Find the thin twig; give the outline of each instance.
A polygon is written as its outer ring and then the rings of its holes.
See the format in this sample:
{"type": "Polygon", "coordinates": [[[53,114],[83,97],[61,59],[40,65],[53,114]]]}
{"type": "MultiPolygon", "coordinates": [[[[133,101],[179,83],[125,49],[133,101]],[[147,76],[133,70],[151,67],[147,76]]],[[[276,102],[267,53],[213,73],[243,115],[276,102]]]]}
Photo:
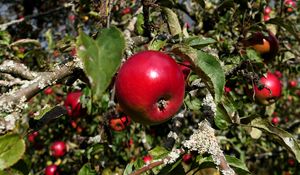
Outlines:
{"type": "Polygon", "coordinates": [[[66,3],[64,4],[63,5],[63,6],[55,8],[56,9],[52,9],[48,11],[37,14],[25,16],[24,18],[19,19],[8,22],[9,23],[0,24],[0,30],[6,30],[6,28],[12,25],[20,23],[26,20],[30,20],[30,19],[46,15],[50,14],[54,12],[59,11],[66,8],[72,7],[75,5],[71,3],[66,3]]]}

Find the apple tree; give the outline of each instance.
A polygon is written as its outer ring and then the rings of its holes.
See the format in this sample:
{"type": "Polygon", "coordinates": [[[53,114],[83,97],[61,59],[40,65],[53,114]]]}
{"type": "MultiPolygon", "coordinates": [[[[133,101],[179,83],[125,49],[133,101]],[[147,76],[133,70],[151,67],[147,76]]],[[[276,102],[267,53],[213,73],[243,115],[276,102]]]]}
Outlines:
{"type": "Polygon", "coordinates": [[[51,1],[17,0],[0,2],[0,174],[33,175],[45,174],[50,175],[73,174],[83,175],[110,174],[138,175],[143,174],[221,174],[225,175],[246,174],[296,174],[300,172],[299,120],[300,112],[300,2],[296,0],[255,0],[245,1],[223,0],[93,0],[69,0],[51,1]]]}

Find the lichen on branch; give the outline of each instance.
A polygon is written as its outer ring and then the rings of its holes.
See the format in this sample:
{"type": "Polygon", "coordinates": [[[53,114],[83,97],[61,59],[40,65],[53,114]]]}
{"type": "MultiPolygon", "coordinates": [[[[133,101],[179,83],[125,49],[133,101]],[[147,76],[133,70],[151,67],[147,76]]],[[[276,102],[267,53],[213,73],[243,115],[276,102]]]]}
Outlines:
{"type": "Polygon", "coordinates": [[[192,151],[196,151],[200,154],[209,153],[212,157],[213,161],[221,171],[224,175],[234,175],[235,173],[229,166],[221,149],[215,136],[215,133],[213,128],[212,128],[207,120],[203,120],[203,121],[199,123],[198,128],[190,137],[189,140],[184,141],[183,145],[187,148],[192,151]]]}

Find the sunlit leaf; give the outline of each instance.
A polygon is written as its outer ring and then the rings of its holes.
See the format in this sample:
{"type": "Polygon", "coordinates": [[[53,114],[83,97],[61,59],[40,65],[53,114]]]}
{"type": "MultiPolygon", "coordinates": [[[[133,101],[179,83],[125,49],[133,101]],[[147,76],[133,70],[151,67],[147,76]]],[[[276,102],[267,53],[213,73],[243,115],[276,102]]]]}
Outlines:
{"type": "Polygon", "coordinates": [[[120,65],[123,52],[125,48],[125,40],[123,36],[121,31],[115,27],[110,27],[112,28],[102,30],[98,36],[96,40],[94,40],[82,32],[81,31],[78,40],[78,44],[79,56],[82,60],[84,64],[84,70],[88,76],[90,81],[92,85],[93,95],[93,100],[100,101],[103,93],[106,89],[110,83],[113,77],[120,65]]]}
{"type": "Polygon", "coordinates": [[[91,165],[88,163],[86,163],[86,164],[82,166],[82,167],[78,173],[78,175],[96,175],[96,171],[94,170],[92,170],[91,165]]]}
{"type": "Polygon", "coordinates": [[[0,170],[2,170],[11,166],[17,162],[21,159],[25,151],[25,143],[24,141],[19,135],[15,134],[11,134],[10,133],[0,137],[0,170]]]}
{"type": "Polygon", "coordinates": [[[299,163],[300,161],[300,147],[298,143],[291,134],[284,130],[274,126],[270,124],[267,120],[260,118],[255,118],[251,123],[251,127],[254,127],[261,130],[267,134],[271,136],[280,144],[286,148],[292,153],[293,153],[299,163]]]}
{"type": "Polygon", "coordinates": [[[196,73],[204,82],[207,85],[208,89],[213,96],[216,102],[220,101],[223,94],[225,83],[225,75],[221,65],[217,59],[213,56],[200,50],[197,50],[187,46],[183,45],[178,45],[174,47],[173,51],[179,55],[180,56],[185,57],[185,59],[187,59],[192,63],[193,69],[196,73]]]}
{"type": "Polygon", "coordinates": [[[159,146],[158,146],[153,149],[149,151],[149,153],[153,158],[154,159],[159,159],[164,157],[170,152],[163,147],[159,146]]]}

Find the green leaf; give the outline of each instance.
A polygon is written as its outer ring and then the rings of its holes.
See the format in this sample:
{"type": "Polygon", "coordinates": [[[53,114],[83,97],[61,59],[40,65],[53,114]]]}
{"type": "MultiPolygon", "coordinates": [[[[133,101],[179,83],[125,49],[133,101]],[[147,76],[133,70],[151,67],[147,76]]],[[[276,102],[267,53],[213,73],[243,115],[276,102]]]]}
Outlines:
{"type": "Polygon", "coordinates": [[[23,139],[17,134],[12,134],[8,133],[8,134],[1,136],[0,137],[0,170],[2,170],[11,166],[17,162],[21,159],[25,151],[25,143],[23,139]]]}
{"type": "Polygon", "coordinates": [[[226,160],[230,166],[231,167],[234,169],[237,174],[241,174],[245,175],[247,174],[251,174],[251,173],[246,166],[244,162],[237,158],[232,156],[225,155],[226,160]]]}
{"type": "Polygon", "coordinates": [[[36,120],[40,120],[43,116],[57,106],[52,107],[47,104],[35,114],[34,119],[36,120]]]}
{"type": "Polygon", "coordinates": [[[9,45],[11,41],[11,37],[9,33],[6,31],[0,31],[0,45],[3,45],[8,46],[9,45]]]}
{"type": "Polygon", "coordinates": [[[86,164],[82,166],[82,167],[78,173],[78,175],[96,175],[96,171],[94,170],[92,170],[91,165],[88,163],[86,163],[86,164]]]}
{"type": "Polygon", "coordinates": [[[112,28],[102,30],[99,36],[94,40],[82,32],[81,31],[79,36],[77,44],[79,52],[78,53],[84,64],[84,70],[88,76],[90,81],[92,85],[93,95],[93,99],[96,101],[100,101],[103,93],[109,85],[114,75],[117,71],[121,63],[121,59],[125,48],[125,40],[123,36],[121,31],[115,27],[110,27],[112,28]]]}
{"type": "Polygon", "coordinates": [[[48,47],[51,51],[55,46],[55,45],[53,41],[52,33],[51,29],[48,29],[45,34],[46,39],[48,43],[48,47]]]}
{"type": "Polygon", "coordinates": [[[144,27],[143,29],[144,23],[144,19],[143,14],[138,14],[137,17],[137,21],[135,27],[136,25],[135,29],[136,28],[138,34],[141,35],[144,33],[144,27]]]}
{"type": "Polygon", "coordinates": [[[163,7],[163,12],[167,19],[167,21],[169,28],[170,31],[172,36],[178,35],[178,34],[182,33],[181,27],[178,19],[177,14],[170,9],[165,7],[163,7]]]}
{"type": "Polygon", "coordinates": [[[298,143],[294,138],[293,135],[284,130],[274,126],[270,124],[267,120],[261,118],[257,118],[252,121],[250,126],[261,130],[267,134],[271,136],[280,144],[289,150],[296,158],[299,163],[300,161],[300,147],[298,143]]]}
{"type": "Polygon", "coordinates": [[[299,42],[300,42],[300,38],[298,34],[299,32],[296,27],[293,22],[292,22],[286,18],[279,18],[278,17],[270,19],[267,23],[274,24],[285,29],[293,35],[298,41],[299,42]]]}
{"type": "Polygon", "coordinates": [[[183,45],[178,45],[172,50],[180,56],[184,57],[192,63],[192,66],[195,73],[203,80],[211,94],[212,94],[216,102],[220,101],[222,97],[225,84],[225,75],[221,65],[217,59],[213,56],[200,50],[197,50],[187,46],[183,45]]]}
{"type": "Polygon", "coordinates": [[[217,43],[215,42],[217,41],[211,38],[201,38],[198,36],[193,36],[195,37],[190,37],[186,39],[185,40],[184,42],[188,45],[195,48],[201,48],[211,44],[217,43]]]}
{"type": "Polygon", "coordinates": [[[184,102],[190,110],[199,111],[199,110],[201,106],[201,102],[199,98],[193,97],[190,95],[186,95],[185,100],[184,98],[184,102]]]}
{"type": "Polygon", "coordinates": [[[164,166],[161,170],[157,175],[164,175],[169,174],[184,175],[185,173],[183,166],[181,164],[182,160],[181,159],[177,160],[175,163],[171,164],[167,164],[165,167],[164,166]]]}
{"type": "Polygon", "coordinates": [[[133,163],[129,163],[129,165],[128,163],[124,171],[123,175],[130,175],[132,173],[133,169],[133,163]]]}
{"type": "Polygon", "coordinates": [[[25,174],[15,169],[10,169],[12,168],[2,171],[0,169],[0,175],[25,175],[25,174]]]}
{"type": "Polygon", "coordinates": [[[246,52],[247,58],[245,59],[258,62],[262,62],[263,60],[262,59],[256,51],[252,49],[246,49],[246,52]]]}
{"type": "Polygon", "coordinates": [[[227,129],[229,125],[233,123],[237,123],[240,120],[237,111],[238,110],[237,108],[239,104],[237,104],[229,94],[227,96],[223,96],[222,101],[217,105],[217,109],[216,116],[214,120],[218,128],[223,129],[227,129]]]}
{"type": "MultiPolygon", "coordinates": [[[[251,174],[246,166],[244,162],[239,159],[236,158],[236,157],[225,155],[226,160],[228,164],[229,164],[231,168],[233,168],[236,173],[245,175],[250,174],[251,174]]],[[[213,161],[212,156],[204,157],[200,156],[197,156],[196,160],[199,166],[198,167],[199,169],[210,168],[215,168],[216,166],[213,161]]]]}
{"type": "Polygon", "coordinates": [[[159,159],[165,157],[167,154],[168,156],[169,151],[164,148],[165,147],[158,146],[153,149],[149,151],[149,153],[153,158],[154,159],[159,159]]]}
{"type": "Polygon", "coordinates": [[[161,50],[165,45],[167,41],[168,40],[159,40],[155,39],[151,41],[148,47],[149,50],[161,50]]]}
{"type": "Polygon", "coordinates": [[[217,108],[216,115],[214,119],[214,121],[217,127],[220,129],[224,130],[228,128],[229,124],[225,119],[224,121],[224,116],[225,116],[229,115],[225,113],[226,114],[222,113],[225,111],[222,111],[217,108]]]}

